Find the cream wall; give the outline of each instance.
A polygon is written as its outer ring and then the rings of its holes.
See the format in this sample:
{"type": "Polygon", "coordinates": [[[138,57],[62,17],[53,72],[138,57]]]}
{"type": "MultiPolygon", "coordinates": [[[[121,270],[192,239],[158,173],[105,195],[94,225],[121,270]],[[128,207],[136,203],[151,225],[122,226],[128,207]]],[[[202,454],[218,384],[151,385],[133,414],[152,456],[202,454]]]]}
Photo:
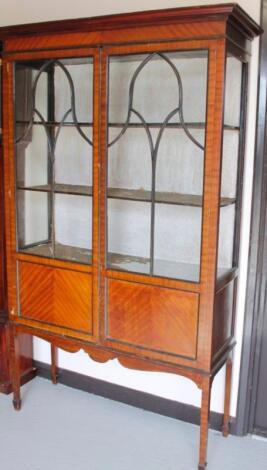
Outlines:
{"type": "MultiPolygon", "coordinates": [[[[118,0],[112,3],[108,0],[100,0],[96,2],[88,2],[88,0],[75,0],[75,2],[67,2],[63,0],[46,0],[45,2],[36,0],[0,0],[0,26],[4,25],[101,15],[131,11],[155,9],[204,4],[228,3],[222,0],[191,1],[155,0],[118,0]]],[[[200,392],[194,384],[185,378],[167,374],[139,372],[126,369],[119,365],[117,361],[111,361],[105,364],[99,364],[91,361],[85,353],[71,354],[60,350],[59,357],[59,366],[104,380],[174,400],[198,406],[200,405],[200,392]]],[[[243,325],[249,240],[250,213],[251,205],[254,149],[256,112],[258,56],[258,40],[254,40],[252,48],[252,58],[250,67],[249,86],[248,124],[244,192],[244,216],[242,222],[240,272],[237,307],[236,339],[237,343],[235,350],[231,410],[231,414],[235,417],[237,401],[243,325]]],[[[212,410],[221,412],[223,408],[224,368],[217,376],[213,385],[211,406],[212,410]]],[[[50,349],[47,343],[36,339],[34,343],[34,353],[35,359],[45,362],[50,362],[50,349]]],[[[260,0],[239,0],[239,4],[258,22],[260,19],[260,0]]]]}

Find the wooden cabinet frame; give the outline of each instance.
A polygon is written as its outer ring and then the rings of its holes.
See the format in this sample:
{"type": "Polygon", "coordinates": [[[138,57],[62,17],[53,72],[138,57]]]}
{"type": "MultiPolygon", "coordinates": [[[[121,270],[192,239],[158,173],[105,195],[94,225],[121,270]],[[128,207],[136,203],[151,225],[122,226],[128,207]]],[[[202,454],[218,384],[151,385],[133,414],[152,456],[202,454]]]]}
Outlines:
{"type": "MultiPolygon", "coordinates": [[[[25,332],[47,340],[52,344],[53,376],[55,381],[55,346],[73,352],[83,349],[95,360],[101,362],[117,358],[122,365],[134,369],[177,373],[193,380],[202,391],[200,452],[199,469],[204,469],[206,462],[207,441],[211,386],[214,377],[223,365],[227,364],[223,435],[229,433],[229,413],[231,378],[231,353],[234,346],[234,315],[237,269],[232,269],[222,278],[217,280],[218,234],[220,197],[226,57],[229,52],[246,64],[249,59],[250,41],[262,31],[237,5],[228,5],[175,9],[88,19],[1,28],[0,33],[3,44],[3,73],[6,230],[6,238],[9,318],[12,332],[10,354],[14,393],[14,407],[19,410],[21,404],[18,370],[18,333],[25,332]],[[106,178],[107,92],[107,58],[112,55],[157,51],[192,50],[203,49],[208,50],[208,79],[204,182],[200,282],[191,282],[106,269],[106,178]],[[93,257],[91,266],[54,259],[44,258],[16,251],[16,229],[13,108],[13,62],[34,59],[75,57],[90,56],[94,59],[93,128],[94,145],[93,152],[93,257]],[[136,298],[152,299],[149,310],[142,310],[137,302],[134,308],[146,322],[166,307],[166,318],[171,309],[167,305],[170,298],[177,309],[184,309],[188,314],[189,328],[193,328],[189,345],[183,342],[183,327],[177,342],[152,338],[153,347],[143,346],[144,341],[133,336],[130,322],[123,341],[116,339],[118,323],[117,316],[120,307],[129,290],[136,289],[136,298]],[[79,316],[83,301],[88,302],[86,279],[90,277],[92,286],[92,323],[90,331],[82,331],[79,326],[64,327],[44,319],[44,298],[37,292],[40,303],[35,318],[27,318],[20,313],[21,289],[24,298],[29,299],[39,269],[42,277],[51,274],[53,286],[58,273],[64,277],[65,285],[68,281],[80,299],[70,307],[59,287],[56,295],[61,296],[62,315],[67,317],[70,308],[74,308],[79,316]],[[113,316],[107,328],[107,304],[110,300],[109,316],[113,316]],[[19,285],[22,265],[24,271],[23,286],[19,285]]],[[[241,163],[243,152],[244,132],[240,131],[240,144],[241,163]]],[[[241,189],[242,163],[239,170],[241,189]]]]}

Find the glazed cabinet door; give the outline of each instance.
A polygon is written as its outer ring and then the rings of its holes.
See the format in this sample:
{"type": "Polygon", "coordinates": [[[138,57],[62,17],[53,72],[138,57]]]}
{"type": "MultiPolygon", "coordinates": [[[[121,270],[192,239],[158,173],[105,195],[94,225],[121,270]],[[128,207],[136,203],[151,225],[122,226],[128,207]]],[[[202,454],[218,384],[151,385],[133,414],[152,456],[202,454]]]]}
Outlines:
{"type": "Polygon", "coordinates": [[[102,183],[105,189],[101,202],[104,212],[101,224],[102,232],[101,254],[102,270],[103,321],[102,336],[109,346],[143,355],[173,360],[177,357],[191,361],[196,359],[201,275],[205,153],[208,98],[209,50],[206,42],[108,48],[103,53],[102,75],[108,80],[102,87],[108,91],[104,98],[102,122],[104,129],[102,139],[102,183]]]}
{"type": "Polygon", "coordinates": [[[6,213],[9,220],[11,214],[8,249],[8,256],[17,280],[9,278],[9,303],[12,313],[21,322],[45,328],[49,327],[60,332],[64,329],[68,335],[97,337],[98,313],[97,285],[98,281],[97,271],[98,255],[97,248],[98,176],[98,139],[98,101],[99,59],[97,51],[83,49],[82,51],[44,53],[39,57],[35,54],[29,54],[8,63],[9,102],[5,104],[9,111],[8,127],[10,136],[6,152],[6,179],[10,185],[7,190],[10,197],[6,213]]]}

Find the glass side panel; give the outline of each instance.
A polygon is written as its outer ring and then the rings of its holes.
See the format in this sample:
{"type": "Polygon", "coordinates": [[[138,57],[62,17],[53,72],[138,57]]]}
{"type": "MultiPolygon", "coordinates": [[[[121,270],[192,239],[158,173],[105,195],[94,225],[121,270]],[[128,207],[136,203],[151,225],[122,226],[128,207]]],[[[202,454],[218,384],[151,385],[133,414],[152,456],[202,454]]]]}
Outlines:
{"type": "Polygon", "coordinates": [[[226,67],[226,79],[224,117],[224,123],[222,165],[221,188],[221,198],[229,202],[220,208],[219,233],[218,258],[218,264],[217,277],[221,277],[237,265],[235,241],[236,226],[237,208],[240,202],[239,199],[238,177],[239,155],[240,136],[242,123],[241,104],[243,65],[239,60],[232,56],[228,56],[226,67]]]}
{"type": "Polygon", "coordinates": [[[114,269],[198,282],[200,270],[204,158],[206,115],[208,52],[203,50],[197,51],[165,52],[109,57],[108,143],[107,157],[108,163],[107,196],[108,236],[107,267],[114,269]]]}
{"type": "Polygon", "coordinates": [[[84,263],[91,263],[92,215],[92,172],[93,80],[93,58],[72,58],[70,59],[54,59],[19,62],[15,64],[15,142],[17,193],[17,227],[18,249],[41,256],[68,260],[84,263]],[[44,224],[46,228],[46,236],[40,229],[44,224]],[[41,216],[42,222],[40,227],[38,221],[41,216]]]}

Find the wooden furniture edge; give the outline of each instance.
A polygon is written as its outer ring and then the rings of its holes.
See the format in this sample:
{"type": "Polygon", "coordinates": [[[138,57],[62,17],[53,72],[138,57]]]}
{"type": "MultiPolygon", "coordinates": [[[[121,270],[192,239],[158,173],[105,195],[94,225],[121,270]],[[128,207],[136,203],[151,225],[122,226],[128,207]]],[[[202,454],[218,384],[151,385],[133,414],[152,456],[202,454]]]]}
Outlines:
{"type": "Polygon", "coordinates": [[[252,39],[263,32],[262,28],[236,3],[228,3],[230,4],[207,5],[189,7],[154,10],[99,16],[93,17],[61,20],[6,26],[0,28],[0,41],[10,37],[37,34],[60,33],[105,30],[116,29],[133,28],[153,25],[156,21],[158,25],[196,21],[208,21],[221,20],[227,22],[244,34],[247,39],[252,39]]]}
{"type": "MultiPolygon", "coordinates": [[[[33,367],[29,368],[29,369],[22,372],[21,377],[21,385],[23,385],[35,378],[37,375],[37,368],[34,364],[33,367]]],[[[0,393],[8,394],[12,393],[12,383],[10,379],[9,381],[0,383],[0,393]]]]}
{"type": "Polygon", "coordinates": [[[156,372],[166,372],[184,376],[195,382],[198,387],[202,388],[202,379],[210,377],[211,381],[226,362],[229,355],[232,351],[236,343],[235,341],[230,342],[227,346],[216,358],[213,364],[211,371],[192,367],[182,366],[150,358],[141,358],[132,353],[127,352],[123,352],[100,345],[93,344],[81,339],[73,338],[66,338],[65,336],[39,330],[16,322],[10,324],[15,328],[17,333],[27,333],[49,342],[55,346],[68,352],[75,353],[82,350],[88,354],[91,359],[97,362],[104,363],[110,360],[117,359],[121,365],[129,369],[156,372]]]}

